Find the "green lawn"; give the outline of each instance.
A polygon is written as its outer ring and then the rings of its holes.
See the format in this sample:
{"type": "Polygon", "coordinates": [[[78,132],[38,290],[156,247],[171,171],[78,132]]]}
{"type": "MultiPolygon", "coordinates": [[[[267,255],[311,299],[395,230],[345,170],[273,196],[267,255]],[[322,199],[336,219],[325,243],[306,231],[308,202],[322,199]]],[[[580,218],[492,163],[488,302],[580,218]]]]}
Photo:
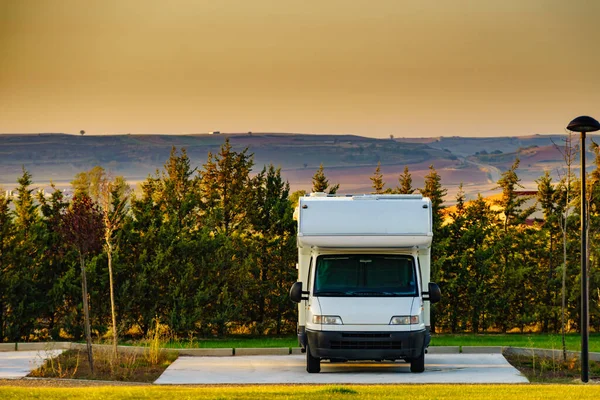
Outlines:
{"type": "Polygon", "coordinates": [[[59,399],[122,399],[126,398],[145,399],[244,399],[248,398],[265,399],[305,399],[309,400],[322,399],[385,399],[405,398],[413,400],[430,399],[463,399],[467,398],[478,399],[508,400],[523,399],[550,399],[565,400],[596,399],[598,395],[598,387],[594,385],[426,385],[324,386],[268,385],[270,386],[220,386],[198,387],[166,387],[146,386],[142,387],[126,386],[111,386],[96,388],[89,387],[79,388],[0,387],[0,396],[3,400],[37,398],[48,400],[59,399]]]}
{"type": "MultiPolygon", "coordinates": [[[[506,346],[532,348],[562,349],[562,337],[558,334],[454,334],[443,334],[439,335],[433,335],[431,346],[506,346]]],[[[580,351],[581,345],[581,338],[579,334],[568,334],[566,337],[567,350],[580,351]]],[[[590,334],[589,349],[592,352],[600,352],[600,334],[590,334]]]]}
{"type": "MultiPolygon", "coordinates": [[[[562,348],[561,336],[556,334],[455,334],[433,334],[431,346],[510,346],[514,347],[558,349],[562,348]]],[[[171,348],[243,348],[256,347],[260,348],[269,347],[297,347],[297,336],[277,337],[255,337],[239,336],[220,339],[204,339],[189,341],[172,341],[164,346],[171,348]]],[[[579,334],[569,334],[566,338],[568,350],[579,351],[581,340],[579,334]]],[[[600,334],[591,334],[590,339],[590,352],[600,352],[600,334]]]]}

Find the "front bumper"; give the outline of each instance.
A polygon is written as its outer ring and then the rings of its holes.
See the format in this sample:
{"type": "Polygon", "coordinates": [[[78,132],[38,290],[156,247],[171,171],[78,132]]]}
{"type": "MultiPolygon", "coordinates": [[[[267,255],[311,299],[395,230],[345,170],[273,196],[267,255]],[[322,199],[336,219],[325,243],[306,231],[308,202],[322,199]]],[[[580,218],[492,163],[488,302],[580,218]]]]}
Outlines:
{"type": "Polygon", "coordinates": [[[407,332],[353,332],[319,331],[306,330],[306,339],[310,347],[311,356],[325,359],[348,360],[391,360],[402,359],[407,360],[418,357],[424,351],[425,347],[427,332],[426,330],[407,332]]]}

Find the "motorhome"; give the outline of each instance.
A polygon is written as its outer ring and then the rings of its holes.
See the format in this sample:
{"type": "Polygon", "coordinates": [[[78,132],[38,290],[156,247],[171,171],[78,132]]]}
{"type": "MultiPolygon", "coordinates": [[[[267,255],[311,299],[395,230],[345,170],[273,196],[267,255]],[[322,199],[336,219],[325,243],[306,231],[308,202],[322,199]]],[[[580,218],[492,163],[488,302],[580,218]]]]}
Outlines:
{"type": "Polygon", "coordinates": [[[313,193],[300,198],[295,214],[298,225],[297,243],[298,251],[298,280],[290,290],[290,298],[298,304],[298,338],[302,351],[306,353],[306,368],[309,373],[318,373],[321,369],[321,361],[340,362],[352,360],[403,360],[410,363],[411,372],[423,372],[425,368],[425,353],[430,341],[430,304],[440,300],[440,288],[430,281],[430,259],[432,238],[432,208],[430,199],[419,195],[361,195],[333,196],[322,193],[313,193]]]}

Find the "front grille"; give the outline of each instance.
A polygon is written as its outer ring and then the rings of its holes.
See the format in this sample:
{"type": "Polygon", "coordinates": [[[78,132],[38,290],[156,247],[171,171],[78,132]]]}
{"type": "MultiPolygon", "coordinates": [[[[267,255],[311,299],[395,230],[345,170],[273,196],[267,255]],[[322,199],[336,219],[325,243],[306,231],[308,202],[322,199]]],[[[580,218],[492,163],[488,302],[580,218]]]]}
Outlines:
{"type": "Polygon", "coordinates": [[[378,350],[397,349],[401,349],[401,341],[362,341],[344,340],[339,341],[330,341],[330,349],[369,349],[378,350]]]}
{"type": "Polygon", "coordinates": [[[344,333],[343,332],[342,337],[347,338],[390,338],[392,334],[386,333],[344,333]]]}

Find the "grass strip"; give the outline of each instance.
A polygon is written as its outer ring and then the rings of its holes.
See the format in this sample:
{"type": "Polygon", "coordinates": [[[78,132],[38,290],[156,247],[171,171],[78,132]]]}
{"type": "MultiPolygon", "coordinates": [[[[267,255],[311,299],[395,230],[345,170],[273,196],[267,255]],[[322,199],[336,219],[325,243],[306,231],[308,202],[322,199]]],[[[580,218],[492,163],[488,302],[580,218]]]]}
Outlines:
{"type": "MultiPolygon", "coordinates": [[[[529,348],[562,349],[562,338],[560,334],[433,334],[431,346],[507,346],[529,348]]],[[[581,345],[581,337],[577,334],[568,334],[565,339],[567,350],[580,351],[581,345]]],[[[593,352],[600,352],[600,334],[590,334],[589,350],[593,352]]]]}
{"type": "MultiPolygon", "coordinates": [[[[560,334],[516,334],[433,334],[431,346],[506,346],[530,348],[562,349],[562,339],[560,334]]],[[[222,338],[185,340],[173,340],[165,344],[164,347],[171,348],[256,348],[279,347],[296,348],[298,344],[296,336],[274,337],[266,337],[234,336],[222,338]]],[[[566,338],[567,350],[580,351],[581,339],[578,334],[568,334],[566,338]]],[[[600,352],[600,334],[590,334],[590,352],[600,352]]]]}
{"type": "Polygon", "coordinates": [[[164,348],[283,348],[298,347],[298,341],[297,336],[291,336],[287,337],[230,337],[215,339],[202,339],[190,341],[170,341],[164,344],[164,348]]]}
{"type": "Polygon", "coordinates": [[[463,399],[468,398],[502,400],[527,399],[550,399],[565,400],[598,399],[598,387],[594,385],[381,385],[369,386],[347,385],[318,386],[310,385],[270,385],[266,386],[159,387],[153,386],[136,387],[130,386],[85,387],[81,388],[0,387],[0,398],[5,400],[35,398],[42,398],[46,400],[61,399],[127,399],[131,398],[140,399],[244,399],[249,398],[272,399],[382,399],[409,399],[413,400],[430,399],[463,399]]]}

